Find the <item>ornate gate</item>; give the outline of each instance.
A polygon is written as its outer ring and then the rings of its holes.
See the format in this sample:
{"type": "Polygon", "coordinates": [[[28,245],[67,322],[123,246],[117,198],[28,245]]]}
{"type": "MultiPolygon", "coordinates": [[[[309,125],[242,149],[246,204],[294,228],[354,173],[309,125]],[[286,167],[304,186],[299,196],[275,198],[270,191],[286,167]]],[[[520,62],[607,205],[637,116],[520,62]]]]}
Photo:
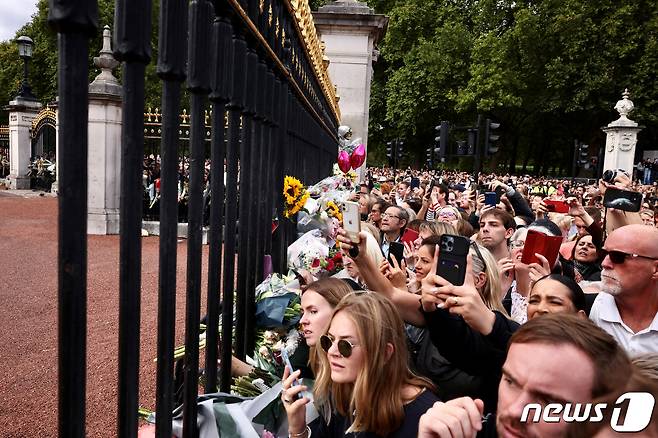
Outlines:
{"type": "Polygon", "coordinates": [[[10,170],[9,155],[9,127],[6,125],[0,125],[0,178],[4,178],[8,175],[10,170]]]}
{"type": "Polygon", "coordinates": [[[36,116],[32,123],[31,132],[31,138],[32,142],[31,153],[32,158],[40,157],[48,159],[52,161],[56,160],[56,113],[53,108],[47,106],[36,116]]]}
{"type": "MultiPolygon", "coordinates": [[[[225,161],[227,177],[210,179],[213,200],[210,217],[206,370],[206,392],[214,392],[218,385],[218,322],[221,297],[222,320],[221,337],[223,365],[219,386],[222,391],[229,390],[232,346],[240,359],[253,348],[254,287],[262,278],[264,255],[271,254],[276,271],[285,267],[285,249],[295,236],[295,224],[286,224],[271,232],[272,216],[282,216],[279,200],[284,174],[293,174],[309,182],[329,173],[337,150],[336,133],[339,115],[334,90],[322,61],[322,55],[307,0],[161,0],[160,7],[158,73],[163,81],[161,163],[159,312],[158,318],[157,437],[171,437],[171,428],[176,268],[176,175],[181,86],[184,80],[191,95],[190,128],[190,165],[185,346],[183,428],[185,437],[199,436],[196,423],[199,358],[198,348],[201,288],[201,241],[205,137],[204,112],[212,101],[211,175],[222,174],[225,161]]],[[[88,40],[97,30],[98,5],[92,0],[51,0],[48,21],[59,34],[59,253],[59,436],[85,437],[87,237],[87,117],[88,40]]],[[[115,57],[123,63],[123,112],[120,241],[118,437],[136,437],[137,429],[141,259],[142,171],[144,147],[144,73],[151,56],[151,0],[117,0],[115,14],[115,57]]]]}

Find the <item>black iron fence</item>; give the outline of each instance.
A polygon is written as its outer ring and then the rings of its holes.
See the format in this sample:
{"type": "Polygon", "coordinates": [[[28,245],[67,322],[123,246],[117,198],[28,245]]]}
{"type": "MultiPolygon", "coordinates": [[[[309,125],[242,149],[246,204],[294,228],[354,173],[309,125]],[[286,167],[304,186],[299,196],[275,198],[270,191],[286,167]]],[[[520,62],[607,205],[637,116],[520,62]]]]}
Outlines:
{"type": "MultiPolygon", "coordinates": [[[[306,0],[160,0],[158,73],[163,82],[160,203],[160,254],[157,393],[156,406],[156,436],[170,438],[173,403],[173,360],[176,274],[177,177],[180,95],[184,80],[191,95],[189,146],[190,164],[186,306],[183,429],[185,437],[198,436],[196,420],[199,359],[198,340],[202,288],[207,287],[207,314],[206,391],[229,390],[231,349],[241,358],[253,348],[254,286],[261,280],[264,254],[272,254],[275,270],[285,267],[285,249],[295,236],[294,224],[285,224],[271,234],[271,218],[282,215],[280,197],[284,174],[293,174],[310,183],[329,173],[336,154],[337,112],[333,89],[322,66],[322,55],[306,0]],[[211,174],[220,175],[226,160],[226,185],[222,177],[211,179],[212,198],[226,201],[211,203],[208,285],[201,285],[201,238],[205,132],[204,113],[212,101],[211,174]],[[223,366],[218,378],[218,323],[221,298],[222,304],[221,353],[223,366]],[[235,340],[232,344],[234,301],[236,310],[235,340]],[[234,278],[237,253],[237,278],[234,278]],[[235,228],[240,219],[238,235],[235,228]]],[[[87,112],[88,42],[98,29],[98,9],[94,0],[50,0],[49,22],[59,34],[59,243],[59,435],[65,437],[85,437],[85,392],[87,252],[87,112]]],[[[117,0],[115,12],[115,57],[122,62],[124,92],[121,177],[118,437],[137,436],[141,256],[142,174],[144,151],[144,71],[150,59],[151,0],[117,0]]]]}

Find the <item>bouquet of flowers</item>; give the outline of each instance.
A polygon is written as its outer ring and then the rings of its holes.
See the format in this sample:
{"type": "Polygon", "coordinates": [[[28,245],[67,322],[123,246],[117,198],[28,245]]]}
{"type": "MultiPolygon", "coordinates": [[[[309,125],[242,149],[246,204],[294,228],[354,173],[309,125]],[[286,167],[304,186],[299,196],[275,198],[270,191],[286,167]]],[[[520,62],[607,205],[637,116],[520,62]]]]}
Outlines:
{"type": "Polygon", "coordinates": [[[310,195],[306,189],[298,179],[291,176],[285,176],[284,181],[283,195],[284,197],[284,215],[287,219],[293,216],[303,209],[310,195]]]}
{"type": "Polygon", "coordinates": [[[331,276],[341,271],[343,267],[342,253],[335,246],[329,250],[329,256],[317,258],[312,261],[309,271],[316,277],[326,277],[331,276]]]}

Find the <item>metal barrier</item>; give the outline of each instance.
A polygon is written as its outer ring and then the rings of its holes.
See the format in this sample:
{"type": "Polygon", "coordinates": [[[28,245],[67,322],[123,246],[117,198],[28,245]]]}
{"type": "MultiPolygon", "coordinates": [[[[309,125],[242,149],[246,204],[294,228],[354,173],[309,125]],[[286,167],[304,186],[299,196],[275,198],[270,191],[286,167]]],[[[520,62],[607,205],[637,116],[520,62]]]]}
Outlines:
{"type": "MultiPolygon", "coordinates": [[[[285,174],[292,174],[309,183],[329,174],[337,149],[336,133],[339,115],[334,90],[322,61],[322,53],[306,0],[161,0],[157,73],[163,82],[162,111],[159,309],[158,314],[157,437],[171,437],[176,270],[176,173],[181,87],[184,80],[191,94],[190,129],[190,185],[185,346],[183,430],[186,437],[199,436],[196,424],[199,357],[198,345],[201,293],[201,254],[202,188],[205,134],[204,117],[208,100],[212,102],[211,175],[222,175],[224,159],[227,165],[226,185],[221,177],[210,178],[213,200],[211,211],[207,322],[206,391],[216,391],[218,379],[222,391],[229,391],[232,346],[241,358],[254,347],[254,288],[262,279],[264,255],[271,253],[275,270],[284,269],[286,247],[296,237],[294,224],[286,223],[271,234],[272,216],[283,217],[279,200],[285,174]],[[217,376],[220,289],[222,293],[221,376],[217,376]],[[234,301],[236,305],[235,346],[233,342],[234,301]],[[241,225],[236,237],[236,221],[241,225]]],[[[85,437],[86,309],[87,267],[87,114],[88,42],[98,29],[98,9],[94,0],[50,0],[49,23],[59,34],[58,50],[60,175],[59,216],[59,434],[63,437],[85,437]]],[[[141,258],[142,166],[144,143],[144,68],[150,60],[151,0],[116,0],[114,56],[122,62],[124,88],[121,177],[118,437],[137,437],[137,427],[141,258]]]]}

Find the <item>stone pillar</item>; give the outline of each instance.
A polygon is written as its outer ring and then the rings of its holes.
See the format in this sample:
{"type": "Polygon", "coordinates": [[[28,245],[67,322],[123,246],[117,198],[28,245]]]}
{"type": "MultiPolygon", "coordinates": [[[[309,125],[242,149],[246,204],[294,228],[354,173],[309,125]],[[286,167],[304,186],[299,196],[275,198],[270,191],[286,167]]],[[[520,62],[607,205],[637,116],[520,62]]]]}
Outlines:
{"type": "Polygon", "coordinates": [[[638,124],[627,117],[634,108],[633,102],[629,98],[630,94],[626,88],[622,96],[622,100],[618,101],[614,108],[619,112],[620,117],[602,129],[607,134],[605,149],[604,165],[603,170],[618,169],[625,169],[631,176],[633,173],[634,159],[637,140],[637,133],[643,129],[638,124]]]}
{"type": "Polygon", "coordinates": [[[325,55],[329,62],[329,75],[332,83],[336,85],[337,92],[340,97],[341,125],[348,125],[353,133],[352,139],[361,138],[367,150],[370,91],[373,70],[372,65],[377,60],[378,52],[376,45],[384,35],[389,19],[383,15],[375,14],[373,9],[362,2],[354,0],[338,0],[321,7],[313,16],[318,33],[325,46],[325,55]]]}
{"type": "Polygon", "coordinates": [[[119,229],[121,140],[122,100],[122,88],[111,72],[119,63],[112,57],[110,27],[105,25],[103,33],[103,46],[98,57],[94,57],[94,65],[102,71],[89,86],[89,116],[88,135],[89,139],[88,164],[88,234],[119,234],[119,229]]]}
{"type": "Polygon", "coordinates": [[[9,112],[9,138],[10,150],[9,154],[10,162],[10,173],[8,177],[9,185],[9,189],[30,189],[30,181],[28,174],[32,148],[30,132],[32,122],[43,106],[37,101],[27,99],[20,97],[16,97],[6,108],[9,112]]]}

